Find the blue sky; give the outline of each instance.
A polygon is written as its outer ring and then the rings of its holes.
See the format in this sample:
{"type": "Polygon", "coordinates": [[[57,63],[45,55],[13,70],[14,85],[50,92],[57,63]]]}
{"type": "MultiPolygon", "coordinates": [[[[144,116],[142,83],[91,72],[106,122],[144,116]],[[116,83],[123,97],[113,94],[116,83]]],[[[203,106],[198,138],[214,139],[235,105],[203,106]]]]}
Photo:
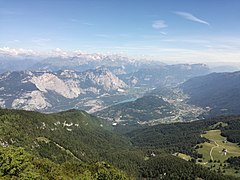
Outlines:
{"type": "Polygon", "coordinates": [[[188,62],[207,61],[219,61],[240,62],[240,20],[240,0],[122,0],[20,0],[0,0],[0,48],[6,47],[15,48],[32,49],[36,51],[46,51],[58,48],[71,51],[74,50],[80,50],[86,52],[123,54],[131,57],[152,59],[164,61],[188,62]]]}

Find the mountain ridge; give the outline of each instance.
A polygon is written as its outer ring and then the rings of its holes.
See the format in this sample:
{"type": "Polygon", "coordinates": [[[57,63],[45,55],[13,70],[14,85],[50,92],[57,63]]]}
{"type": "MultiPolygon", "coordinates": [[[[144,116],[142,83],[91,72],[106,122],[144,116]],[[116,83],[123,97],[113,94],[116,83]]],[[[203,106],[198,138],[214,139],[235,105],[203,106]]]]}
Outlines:
{"type": "Polygon", "coordinates": [[[204,76],[196,77],[187,81],[181,85],[181,87],[185,93],[189,95],[189,103],[194,104],[206,108],[206,107],[210,109],[209,116],[220,115],[239,115],[239,110],[240,88],[239,83],[240,85],[240,71],[236,71],[236,72],[214,73],[204,76]]]}

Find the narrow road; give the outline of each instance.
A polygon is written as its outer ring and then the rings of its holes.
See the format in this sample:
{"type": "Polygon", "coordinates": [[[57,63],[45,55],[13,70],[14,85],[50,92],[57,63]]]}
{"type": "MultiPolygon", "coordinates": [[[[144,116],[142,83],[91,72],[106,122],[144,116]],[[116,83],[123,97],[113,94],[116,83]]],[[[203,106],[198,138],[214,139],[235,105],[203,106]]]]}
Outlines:
{"type": "Polygon", "coordinates": [[[212,154],[213,149],[217,148],[218,146],[219,148],[219,144],[214,140],[210,140],[212,141],[217,145],[213,147],[212,147],[210,151],[210,157],[213,162],[214,160],[212,154]]]}
{"type": "Polygon", "coordinates": [[[62,150],[64,150],[66,153],[68,151],[71,156],[77,160],[82,161],[77,157],[69,150],[64,148],[64,147],[53,141],[52,141],[54,144],[62,150]]]}

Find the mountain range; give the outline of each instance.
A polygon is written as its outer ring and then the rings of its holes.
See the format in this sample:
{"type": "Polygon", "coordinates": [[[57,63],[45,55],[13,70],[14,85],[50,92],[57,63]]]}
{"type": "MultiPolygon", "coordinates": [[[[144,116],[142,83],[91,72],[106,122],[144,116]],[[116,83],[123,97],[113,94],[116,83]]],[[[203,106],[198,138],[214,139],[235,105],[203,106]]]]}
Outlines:
{"type": "Polygon", "coordinates": [[[207,75],[195,77],[188,80],[174,87],[168,86],[160,86],[152,90],[145,93],[141,98],[134,99],[130,102],[125,102],[108,107],[95,113],[96,115],[118,123],[130,123],[151,124],[175,122],[183,122],[196,120],[223,115],[239,115],[240,97],[240,89],[239,85],[240,76],[240,72],[232,72],[228,73],[212,73],[207,75]]]}
{"type": "Polygon", "coordinates": [[[55,72],[43,71],[30,71],[8,72],[5,73],[0,76],[0,81],[1,91],[0,95],[1,107],[7,108],[26,109],[30,110],[53,111],[61,109],[65,109],[76,108],[82,105],[80,100],[85,99],[91,99],[96,98],[100,96],[105,96],[113,94],[119,94],[123,93],[127,87],[125,83],[109,71],[109,70],[102,68],[94,70],[90,70],[83,72],[78,72],[71,70],[59,71],[55,72]]]}
{"type": "Polygon", "coordinates": [[[37,60],[29,55],[29,64],[16,63],[15,71],[7,71],[9,63],[2,63],[2,73],[0,77],[0,150],[0,176],[6,179],[18,178],[27,179],[78,179],[210,179],[235,179],[238,175],[238,158],[235,153],[234,157],[228,156],[215,162],[209,156],[208,150],[204,149],[207,143],[209,150],[215,146],[212,141],[204,136],[210,132],[219,132],[221,142],[236,148],[239,141],[239,117],[223,117],[207,119],[209,116],[230,115],[238,115],[239,102],[239,72],[225,73],[213,73],[205,64],[182,64],[168,65],[158,62],[141,62],[117,56],[112,57],[95,54],[84,54],[80,53],[69,56],[61,51],[60,57],[55,56],[37,60]],[[235,174],[231,173],[235,170],[235,174]],[[87,111],[77,110],[82,109],[87,111]]]}
{"type": "Polygon", "coordinates": [[[129,85],[133,86],[142,87],[155,88],[159,86],[176,86],[176,85],[185,81],[193,77],[204,75],[208,74],[210,70],[205,64],[184,64],[166,65],[162,65],[158,66],[153,64],[151,67],[146,66],[143,68],[141,68],[130,74],[124,75],[123,76],[125,80],[125,82],[129,82],[129,85]]]}
{"type": "MultiPolygon", "coordinates": [[[[180,83],[192,77],[205,74],[209,71],[205,65],[199,64],[188,65],[190,64],[168,65],[144,65],[148,68],[136,68],[135,72],[128,68],[131,63],[127,65],[117,66],[111,66],[111,64],[107,67],[100,67],[93,69],[89,69],[85,71],[67,70],[61,70],[55,71],[43,70],[33,71],[31,70],[6,72],[0,75],[0,106],[6,108],[10,108],[32,110],[47,112],[52,112],[70,109],[73,108],[86,110],[91,113],[95,112],[102,109],[128,99],[141,97],[148,90],[161,85],[170,86],[176,83],[180,83]]],[[[62,69],[65,66],[61,65],[62,69]]]]}

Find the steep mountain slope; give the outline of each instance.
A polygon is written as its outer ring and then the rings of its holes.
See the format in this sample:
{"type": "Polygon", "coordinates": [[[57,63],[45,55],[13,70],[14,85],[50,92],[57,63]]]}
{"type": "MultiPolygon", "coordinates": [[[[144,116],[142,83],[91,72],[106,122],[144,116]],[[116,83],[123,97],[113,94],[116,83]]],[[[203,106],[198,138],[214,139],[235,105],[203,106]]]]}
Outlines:
{"type": "Polygon", "coordinates": [[[209,114],[213,116],[216,115],[239,114],[240,98],[240,72],[234,72],[232,73],[213,73],[205,76],[197,77],[191,79],[184,83],[181,87],[185,93],[189,96],[189,103],[210,109],[209,114]]]}
{"type": "Polygon", "coordinates": [[[134,160],[130,161],[126,157],[133,153],[138,154],[132,159],[137,159],[141,162],[144,157],[143,153],[130,146],[130,142],[126,139],[116,134],[111,131],[112,126],[100,119],[94,117],[82,111],[71,110],[54,114],[43,114],[36,112],[31,112],[20,110],[0,110],[0,119],[1,123],[0,128],[0,142],[1,146],[6,147],[14,146],[15,147],[22,147],[36,156],[42,158],[46,158],[56,163],[62,163],[72,161],[91,163],[98,161],[105,161],[110,162],[124,170],[126,170],[132,175],[138,175],[137,164],[134,160]]]}
{"type": "Polygon", "coordinates": [[[68,70],[55,72],[43,71],[31,71],[9,72],[5,73],[0,76],[0,87],[1,85],[0,94],[0,103],[1,107],[32,110],[47,111],[58,111],[62,109],[67,109],[75,107],[81,106],[81,100],[88,98],[95,98],[102,95],[113,94],[119,94],[124,93],[124,89],[126,89],[127,85],[107,69],[103,68],[101,68],[94,70],[89,70],[82,73],[68,70]]]}
{"type": "Polygon", "coordinates": [[[128,146],[128,142],[122,138],[122,139],[109,131],[112,128],[108,124],[101,120],[91,116],[84,112],[75,110],[71,110],[55,114],[41,114],[36,112],[32,112],[11,110],[0,110],[1,126],[0,139],[3,146],[11,145],[24,147],[25,148],[43,156],[58,162],[64,161],[64,159],[75,158],[87,161],[89,160],[100,159],[103,154],[111,148],[113,150],[120,149],[128,146]],[[58,155],[54,153],[58,152],[58,155]],[[52,150],[55,149],[55,152],[52,150]]]}
{"type": "Polygon", "coordinates": [[[124,180],[128,178],[118,170],[116,170],[106,163],[97,163],[95,162],[109,159],[106,154],[124,149],[128,149],[129,143],[127,140],[110,132],[111,127],[103,121],[92,116],[82,111],[71,110],[55,114],[41,114],[36,112],[32,112],[12,110],[4,110],[0,109],[0,145],[0,161],[1,165],[0,170],[0,177],[3,176],[6,178],[15,177],[29,179],[37,179],[41,177],[46,177],[43,179],[69,179],[71,176],[73,179],[87,176],[87,173],[90,179],[98,179],[96,175],[99,174],[99,176],[111,178],[123,177],[124,180]],[[32,154],[31,156],[23,150],[15,147],[22,147],[32,154]],[[7,158],[11,159],[15,162],[5,160],[7,158]],[[69,169],[75,167],[75,172],[69,169]]]}
{"type": "Polygon", "coordinates": [[[187,177],[196,178],[221,179],[228,178],[221,175],[219,175],[191,162],[187,162],[169,154],[160,149],[148,149],[140,150],[130,144],[128,140],[110,130],[112,128],[104,121],[81,111],[72,110],[64,112],[52,114],[43,114],[36,112],[31,112],[20,110],[12,110],[0,109],[0,139],[1,143],[0,154],[0,162],[6,166],[0,166],[0,173],[5,167],[5,171],[0,176],[12,177],[16,175],[16,177],[23,176],[27,177],[32,176],[38,178],[41,174],[48,179],[58,179],[79,178],[86,177],[86,179],[127,179],[126,175],[105,162],[95,162],[98,161],[107,161],[119,168],[126,171],[129,175],[140,179],[144,178],[167,179],[186,179],[187,177]],[[14,164],[9,161],[3,161],[8,158],[16,160],[14,164]],[[16,147],[24,147],[27,152],[16,147]],[[154,150],[155,156],[151,155],[154,150]],[[21,166],[19,171],[15,170],[21,166]],[[42,159],[43,156],[48,159],[42,159]]]}
{"type": "Polygon", "coordinates": [[[0,161],[1,165],[0,170],[0,178],[5,180],[16,179],[40,179],[44,180],[55,179],[60,179],[64,180],[73,179],[89,179],[93,180],[104,179],[115,179],[124,180],[133,179],[129,177],[122,171],[105,162],[86,163],[78,161],[67,162],[60,164],[50,161],[49,159],[37,157],[24,150],[23,148],[10,146],[8,147],[0,147],[0,161]]]}

